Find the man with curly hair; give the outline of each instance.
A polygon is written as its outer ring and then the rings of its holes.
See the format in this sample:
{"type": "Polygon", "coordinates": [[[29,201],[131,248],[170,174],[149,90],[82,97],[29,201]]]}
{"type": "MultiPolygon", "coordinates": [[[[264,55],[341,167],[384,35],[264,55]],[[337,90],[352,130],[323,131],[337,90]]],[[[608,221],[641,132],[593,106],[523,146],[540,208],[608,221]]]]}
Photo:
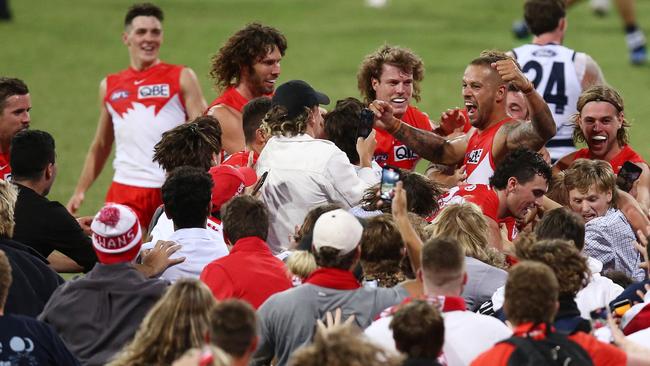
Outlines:
{"type": "Polygon", "coordinates": [[[474,184],[487,184],[496,166],[507,153],[520,147],[525,147],[537,152],[556,132],[556,126],[547,104],[511,57],[500,51],[483,51],[478,57],[471,61],[465,70],[462,83],[462,94],[469,119],[473,128],[465,135],[454,138],[448,138],[427,130],[412,126],[395,115],[396,109],[391,103],[376,98],[370,105],[376,116],[376,126],[383,129],[421,156],[435,163],[449,165],[455,165],[461,163],[466,166],[467,182],[474,184]],[[523,121],[513,120],[507,113],[507,90],[510,82],[523,92],[529,106],[531,121],[523,121]]]}
{"type": "MultiPolygon", "coordinates": [[[[411,104],[411,98],[420,101],[420,84],[424,76],[424,65],[420,57],[408,49],[397,46],[384,45],[365,57],[360,66],[357,76],[359,90],[367,103],[377,99],[389,103],[393,108],[394,116],[402,120],[409,125],[428,131],[432,131],[432,126],[427,115],[411,104]]],[[[402,142],[383,130],[377,128],[377,146],[375,150],[374,159],[382,166],[386,164],[405,169],[413,169],[420,157],[402,142]]]]}
{"type": "Polygon", "coordinates": [[[210,74],[214,81],[215,87],[222,94],[213,101],[208,108],[207,113],[219,120],[223,133],[222,143],[225,151],[230,154],[244,150],[246,146],[244,132],[242,125],[242,109],[251,99],[263,96],[270,96],[274,93],[275,84],[281,72],[280,62],[287,48],[287,42],[285,36],[275,28],[257,23],[251,23],[231,36],[212,58],[212,64],[210,74]]]}
{"type": "Polygon", "coordinates": [[[163,40],[162,22],[164,18],[163,11],[151,3],[131,5],[125,17],[122,40],[129,52],[130,64],[128,69],[107,76],[100,84],[100,99],[102,103],[96,134],[87,154],[84,165],[74,192],[67,205],[67,209],[74,214],[79,208],[84,200],[86,192],[101,173],[115,143],[116,151],[113,165],[115,172],[112,183],[106,196],[106,201],[124,204],[130,207],[137,213],[140,223],[147,227],[156,208],[162,203],[160,189],[165,179],[165,173],[158,164],[152,161],[154,147],[164,132],[201,115],[207,106],[194,71],[187,67],[165,63],[160,60],[159,53],[163,40]]]}
{"type": "Polygon", "coordinates": [[[603,160],[608,162],[612,167],[614,174],[620,175],[621,168],[626,161],[635,164],[643,170],[630,192],[643,207],[650,208],[650,168],[643,158],[629,146],[629,122],[625,119],[623,99],[615,89],[607,86],[594,86],[582,92],[577,103],[577,112],[572,119],[575,126],[573,133],[574,143],[586,143],[587,147],[574,152],[559,160],[554,167],[555,172],[567,169],[576,160],[582,158],[603,160]]]}

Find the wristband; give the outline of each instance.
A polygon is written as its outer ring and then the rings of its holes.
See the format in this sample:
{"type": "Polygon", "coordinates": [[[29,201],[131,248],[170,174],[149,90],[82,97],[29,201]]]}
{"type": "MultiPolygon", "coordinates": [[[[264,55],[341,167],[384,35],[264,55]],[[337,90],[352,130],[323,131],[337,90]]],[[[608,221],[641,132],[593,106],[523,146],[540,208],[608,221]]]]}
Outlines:
{"type": "Polygon", "coordinates": [[[525,91],[523,90],[521,90],[524,95],[528,95],[534,91],[535,90],[534,85],[530,82],[527,84],[529,85],[529,89],[525,91]]]}

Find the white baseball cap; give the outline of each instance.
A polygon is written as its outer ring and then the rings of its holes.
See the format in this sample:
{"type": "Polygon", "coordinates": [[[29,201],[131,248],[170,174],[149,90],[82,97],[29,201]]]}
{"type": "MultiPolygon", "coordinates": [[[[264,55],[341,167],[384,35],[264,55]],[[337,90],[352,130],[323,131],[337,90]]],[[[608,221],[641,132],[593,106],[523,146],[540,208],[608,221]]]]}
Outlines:
{"type": "Polygon", "coordinates": [[[339,250],[341,255],[349,253],[359,245],[363,231],[363,227],[357,218],[348,212],[342,209],[338,209],[322,214],[316,221],[313,231],[313,247],[317,250],[323,247],[331,247],[339,250]]]}

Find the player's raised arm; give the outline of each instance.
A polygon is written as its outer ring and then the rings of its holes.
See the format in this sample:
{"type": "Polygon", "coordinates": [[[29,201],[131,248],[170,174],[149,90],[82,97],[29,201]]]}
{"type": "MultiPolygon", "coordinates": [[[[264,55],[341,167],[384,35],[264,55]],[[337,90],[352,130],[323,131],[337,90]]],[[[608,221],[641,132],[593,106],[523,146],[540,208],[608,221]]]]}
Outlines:
{"type": "Polygon", "coordinates": [[[467,140],[466,135],[459,138],[449,140],[432,132],[413,127],[394,117],[391,105],[385,101],[375,100],[368,106],[376,115],[375,126],[385,130],[413,150],[422,157],[435,163],[451,165],[459,162],[463,159],[464,153],[467,147],[467,140]]]}
{"type": "Polygon", "coordinates": [[[180,83],[182,95],[184,100],[188,119],[189,122],[202,115],[207,108],[207,104],[204,97],[199,83],[196,74],[191,68],[185,67],[182,71],[180,77],[180,83]]]}
{"type": "Polygon", "coordinates": [[[510,59],[508,60],[502,60],[492,64],[492,67],[496,69],[504,82],[514,84],[524,95],[528,104],[531,121],[531,123],[520,123],[508,126],[504,125],[508,130],[506,141],[508,150],[512,150],[518,147],[526,147],[536,151],[542,148],[556,133],[556,126],[549,108],[547,104],[542,97],[535,89],[533,85],[520,70],[514,60],[510,59]]]}
{"type": "Polygon", "coordinates": [[[84,200],[86,192],[100,174],[110,154],[114,140],[114,133],[111,118],[103,102],[106,92],[106,79],[103,79],[100,84],[99,99],[100,97],[100,115],[96,132],[85,159],[84,165],[73,194],[66,206],[69,212],[73,214],[77,212],[84,200]]]}

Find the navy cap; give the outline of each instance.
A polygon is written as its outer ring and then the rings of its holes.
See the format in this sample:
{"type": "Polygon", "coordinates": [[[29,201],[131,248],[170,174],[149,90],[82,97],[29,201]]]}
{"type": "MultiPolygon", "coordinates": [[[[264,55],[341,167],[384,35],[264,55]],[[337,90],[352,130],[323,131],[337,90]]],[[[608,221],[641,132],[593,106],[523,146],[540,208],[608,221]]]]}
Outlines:
{"type": "Polygon", "coordinates": [[[288,118],[291,119],[295,118],[303,112],[305,107],[310,108],[321,104],[326,105],[330,103],[330,100],[328,96],[315,90],[307,83],[301,80],[291,80],[279,86],[276,90],[272,98],[273,105],[279,105],[285,107],[288,112],[288,118]]]}

